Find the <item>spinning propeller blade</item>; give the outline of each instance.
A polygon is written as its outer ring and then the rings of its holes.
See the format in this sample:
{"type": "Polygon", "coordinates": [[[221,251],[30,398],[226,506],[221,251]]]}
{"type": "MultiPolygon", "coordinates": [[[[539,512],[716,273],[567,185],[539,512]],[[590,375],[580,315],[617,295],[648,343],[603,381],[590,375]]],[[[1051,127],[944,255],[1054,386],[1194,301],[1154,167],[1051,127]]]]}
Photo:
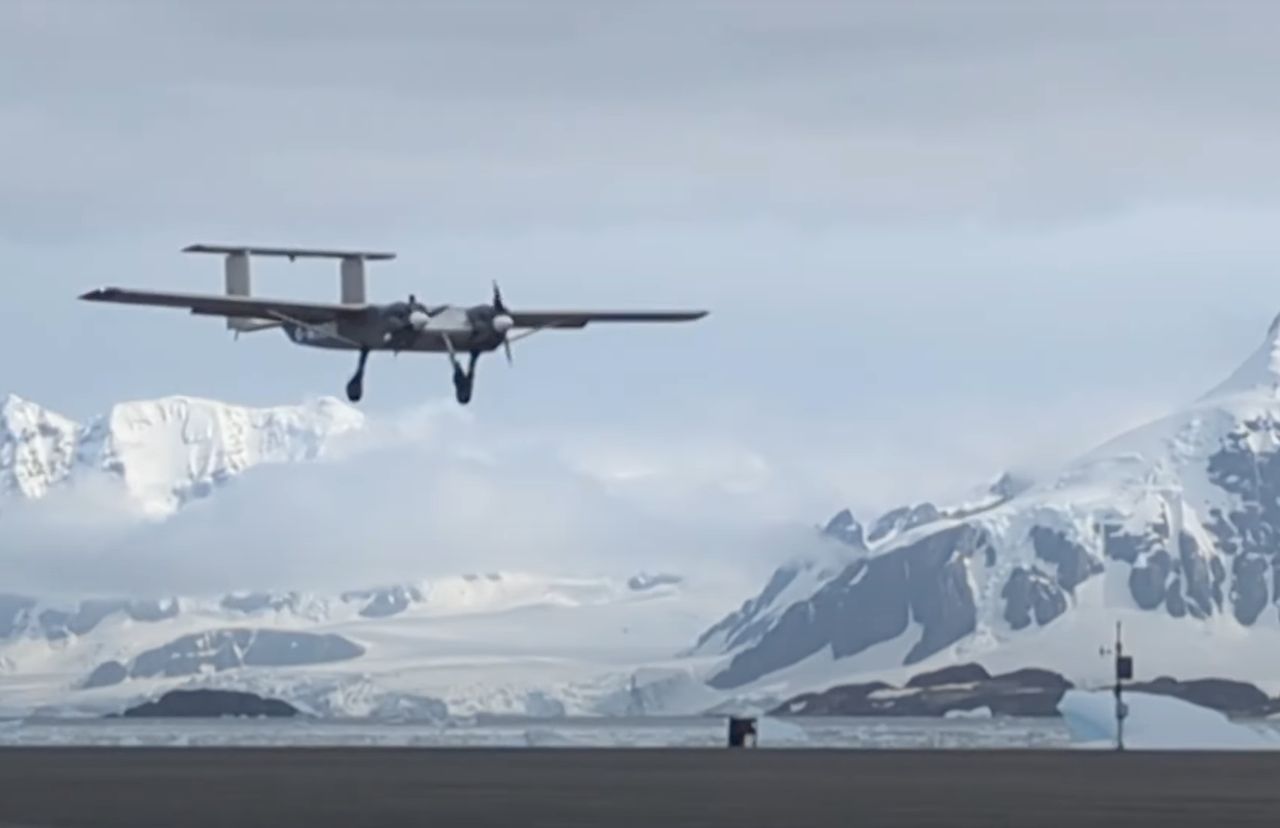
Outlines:
{"type": "MultiPolygon", "coordinates": [[[[493,297],[492,306],[496,316],[500,315],[509,317],[509,312],[504,303],[498,283],[494,279],[493,284],[493,297]]],[[[505,328],[501,333],[502,339],[502,343],[507,361],[509,365],[513,364],[511,345],[505,328]]]]}

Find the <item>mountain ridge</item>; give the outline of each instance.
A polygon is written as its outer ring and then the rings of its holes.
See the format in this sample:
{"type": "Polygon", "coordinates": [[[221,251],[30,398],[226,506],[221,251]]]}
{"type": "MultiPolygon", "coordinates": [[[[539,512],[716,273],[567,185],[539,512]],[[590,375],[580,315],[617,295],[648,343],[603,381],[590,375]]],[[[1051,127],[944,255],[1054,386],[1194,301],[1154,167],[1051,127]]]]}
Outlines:
{"type": "Polygon", "coordinates": [[[1280,318],[1261,343],[1226,380],[1185,407],[1106,442],[1033,485],[1011,487],[1007,497],[974,511],[925,505],[895,510],[873,522],[863,541],[861,525],[847,509],[831,519],[825,535],[851,552],[837,568],[794,561],[779,568],[759,594],[702,634],[692,653],[721,657],[707,679],[714,688],[739,691],[783,681],[820,656],[829,662],[828,674],[857,674],[1000,652],[1088,620],[1142,614],[1174,636],[1195,626],[1225,643],[1255,633],[1270,636],[1280,622],[1280,318]]]}
{"type": "Polygon", "coordinates": [[[255,408],[182,395],[118,403],[104,413],[81,424],[10,392],[0,406],[0,493],[36,500],[77,479],[102,473],[122,484],[130,499],[149,515],[164,517],[191,500],[206,496],[217,486],[259,464],[310,461],[323,455],[339,437],[364,429],[364,415],[333,397],[320,397],[298,405],[255,408]]]}

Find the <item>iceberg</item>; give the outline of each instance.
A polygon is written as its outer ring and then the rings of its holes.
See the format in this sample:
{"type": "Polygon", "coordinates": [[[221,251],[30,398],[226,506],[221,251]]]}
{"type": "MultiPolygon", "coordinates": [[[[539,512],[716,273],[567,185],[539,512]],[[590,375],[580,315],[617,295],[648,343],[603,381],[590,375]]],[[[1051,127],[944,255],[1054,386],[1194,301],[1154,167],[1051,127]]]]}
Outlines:
{"type": "MultiPolygon", "coordinates": [[[[1124,723],[1125,748],[1137,750],[1280,750],[1280,741],[1260,731],[1230,719],[1220,712],[1172,697],[1140,693],[1126,693],[1124,699],[1129,711],[1124,723]]],[[[1064,695],[1058,708],[1067,726],[1074,746],[1083,748],[1114,749],[1116,738],[1115,699],[1110,691],[1069,690],[1064,695]]]]}

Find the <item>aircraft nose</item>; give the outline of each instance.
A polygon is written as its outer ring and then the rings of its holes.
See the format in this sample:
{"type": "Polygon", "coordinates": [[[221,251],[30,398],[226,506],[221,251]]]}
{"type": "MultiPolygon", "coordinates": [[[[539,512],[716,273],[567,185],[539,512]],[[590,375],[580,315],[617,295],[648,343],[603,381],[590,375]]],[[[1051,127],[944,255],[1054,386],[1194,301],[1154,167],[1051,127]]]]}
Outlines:
{"type": "Polygon", "coordinates": [[[494,317],[492,322],[493,328],[498,334],[506,334],[514,325],[514,319],[510,316],[505,314],[501,314],[494,317]]]}
{"type": "Polygon", "coordinates": [[[410,313],[408,320],[410,325],[414,328],[420,330],[426,327],[429,322],[430,318],[426,313],[419,310],[415,310],[410,313]]]}

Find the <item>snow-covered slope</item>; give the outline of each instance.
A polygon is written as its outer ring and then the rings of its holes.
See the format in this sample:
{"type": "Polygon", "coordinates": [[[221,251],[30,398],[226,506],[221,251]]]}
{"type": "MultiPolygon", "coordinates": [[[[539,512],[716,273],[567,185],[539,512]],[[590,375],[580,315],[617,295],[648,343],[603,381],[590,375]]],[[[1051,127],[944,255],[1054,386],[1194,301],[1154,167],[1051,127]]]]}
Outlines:
{"type": "Polygon", "coordinates": [[[699,685],[689,670],[670,666],[672,644],[707,622],[706,599],[671,575],[654,584],[652,578],[560,577],[508,572],[455,576],[331,595],[298,593],[239,593],[218,597],[136,601],[45,602],[0,594],[0,716],[33,711],[103,713],[177,686],[225,686],[271,693],[321,715],[434,718],[482,713],[542,716],[602,712],[617,713],[667,709],[660,693],[699,693],[699,685]],[[641,674],[644,688],[632,687],[640,664],[649,665],[641,674]]]}
{"type": "Polygon", "coordinates": [[[1101,446],[1035,486],[1015,485],[1006,478],[970,506],[943,510],[927,505],[892,511],[864,533],[850,514],[839,514],[826,529],[835,561],[796,560],[779,569],[760,594],[704,633],[694,654],[720,659],[708,674],[711,686],[737,692],[770,688],[784,694],[869,673],[900,675],[955,660],[978,660],[1000,669],[1028,665],[1058,669],[1083,681],[1105,673],[1098,649],[1110,640],[1115,621],[1124,619],[1142,667],[1183,676],[1231,675],[1275,685],[1280,678],[1280,663],[1270,656],[1280,645],[1280,328],[1277,319],[1260,346],[1229,379],[1186,408],[1101,446]]]}
{"type": "Polygon", "coordinates": [[[90,474],[105,473],[119,480],[140,509],[157,516],[169,514],[191,499],[206,495],[216,486],[258,464],[312,460],[322,454],[334,438],[361,429],[364,417],[356,410],[332,398],[322,398],[303,405],[256,409],[182,396],[117,404],[103,415],[82,425],[11,394],[0,405],[0,493],[38,499],[58,486],[90,474]]]}

